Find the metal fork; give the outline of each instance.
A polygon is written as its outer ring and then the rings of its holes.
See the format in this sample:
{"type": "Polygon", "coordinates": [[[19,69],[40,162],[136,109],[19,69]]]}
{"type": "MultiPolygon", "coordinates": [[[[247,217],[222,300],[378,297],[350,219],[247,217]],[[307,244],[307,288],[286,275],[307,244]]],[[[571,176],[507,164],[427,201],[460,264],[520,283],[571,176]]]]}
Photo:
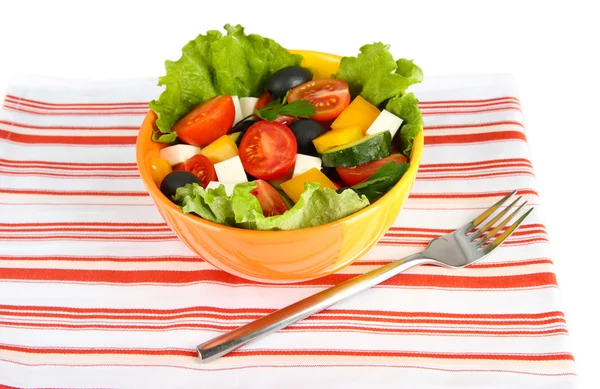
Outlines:
{"type": "Polygon", "coordinates": [[[198,354],[202,362],[214,360],[253,340],[284,328],[311,315],[321,311],[349,297],[374,286],[414,266],[429,263],[451,268],[462,268],[481,260],[496,248],[517,229],[533,209],[528,210],[506,229],[496,236],[521,210],[527,202],[516,205],[522,197],[519,197],[494,216],[492,215],[517,191],[513,191],[468,223],[452,232],[432,240],[424,251],[417,253],[383,266],[318,293],[268,315],[208,341],[197,346],[198,354]],[[474,232],[472,231],[488,219],[490,220],[474,232]],[[505,217],[511,209],[515,210],[505,217]]]}

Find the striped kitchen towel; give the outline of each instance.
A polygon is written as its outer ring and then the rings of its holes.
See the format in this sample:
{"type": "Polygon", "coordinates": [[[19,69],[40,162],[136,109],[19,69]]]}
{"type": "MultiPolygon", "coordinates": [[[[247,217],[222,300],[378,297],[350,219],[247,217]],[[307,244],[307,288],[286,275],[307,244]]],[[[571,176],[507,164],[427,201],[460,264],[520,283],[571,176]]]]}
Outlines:
{"type": "Polygon", "coordinates": [[[574,359],[569,350],[565,319],[558,304],[558,292],[546,231],[539,210],[539,200],[514,79],[506,74],[465,77],[431,77],[415,88],[425,119],[425,151],[413,192],[393,227],[365,257],[334,275],[297,285],[262,285],[219,272],[184,246],[161,219],[137,174],[134,151],[137,131],[148,109],[147,103],[161,92],[154,80],[89,83],[36,79],[16,80],[9,86],[0,115],[0,388],[308,388],[573,388],[575,379],[574,359]],[[537,208],[519,230],[486,260],[463,270],[451,270],[433,266],[420,266],[334,307],[210,363],[201,365],[195,353],[195,345],[348,278],[422,249],[430,239],[457,228],[514,188],[537,208]]]}

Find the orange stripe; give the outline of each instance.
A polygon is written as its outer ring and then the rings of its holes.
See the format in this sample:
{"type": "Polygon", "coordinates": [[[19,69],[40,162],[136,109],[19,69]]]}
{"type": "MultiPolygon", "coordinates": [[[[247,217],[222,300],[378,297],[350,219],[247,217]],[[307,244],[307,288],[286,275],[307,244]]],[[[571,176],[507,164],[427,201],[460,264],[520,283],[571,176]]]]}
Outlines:
{"type": "Polygon", "coordinates": [[[441,135],[437,136],[427,135],[424,137],[425,145],[446,144],[475,143],[495,141],[506,140],[521,140],[526,141],[525,134],[519,131],[504,131],[500,132],[478,133],[458,135],[441,135]]]}
{"type": "MultiPolygon", "coordinates": [[[[213,312],[225,314],[259,314],[263,315],[271,313],[276,309],[260,308],[225,308],[210,306],[199,306],[169,309],[119,308],[103,308],[99,307],[91,308],[65,307],[50,306],[6,305],[0,305],[0,309],[4,310],[23,311],[48,311],[78,313],[99,313],[128,315],[139,314],[152,314],[156,315],[165,314],[174,314],[190,312],[213,312]]],[[[336,314],[343,315],[360,315],[375,316],[398,317],[418,317],[458,319],[462,318],[471,319],[503,319],[507,320],[516,319],[541,319],[559,316],[564,318],[564,313],[560,311],[556,311],[532,313],[487,313],[483,314],[471,313],[456,313],[434,312],[412,311],[389,311],[357,309],[338,309],[330,308],[322,313],[318,313],[314,315],[336,314]]]]}
{"type": "MultiPolygon", "coordinates": [[[[476,198],[499,197],[503,197],[511,193],[507,191],[501,191],[499,192],[494,192],[472,193],[410,193],[409,197],[412,198],[476,198]]],[[[520,189],[517,191],[517,195],[531,195],[538,196],[538,194],[535,190],[531,189],[520,189]]]]}
{"type": "Polygon", "coordinates": [[[438,130],[451,129],[474,128],[478,128],[494,126],[501,125],[516,125],[524,128],[523,124],[517,121],[499,121],[495,122],[476,123],[466,124],[451,124],[445,125],[425,126],[424,129],[427,130],[438,130]]]}
{"type": "Polygon", "coordinates": [[[139,126],[43,126],[18,123],[8,121],[0,120],[0,124],[10,125],[12,126],[31,129],[54,130],[139,130],[139,126]]]}
{"type": "Polygon", "coordinates": [[[28,99],[13,95],[7,94],[5,98],[23,101],[43,105],[53,106],[60,107],[73,106],[77,107],[82,106],[130,106],[148,106],[149,102],[129,102],[107,103],[55,103],[47,102],[36,100],[28,99]]]}
{"type": "MultiPolygon", "coordinates": [[[[346,325],[324,326],[292,325],[281,330],[287,332],[305,332],[309,331],[330,332],[350,331],[357,332],[380,333],[393,333],[399,335],[462,336],[509,336],[532,337],[560,335],[568,334],[567,330],[563,328],[546,330],[516,331],[496,331],[474,330],[448,330],[405,328],[393,328],[366,326],[354,326],[346,325]]],[[[240,326],[233,325],[227,326],[221,325],[190,323],[184,323],[164,325],[117,325],[95,324],[75,324],[53,323],[28,323],[0,321],[0,326],[23,328],[62,329],[85,329],[114,330],[121,331],[126,330],[161,331],[175,329],[197,329],[219,331],[225,332],[234,330],[240,326]]]]}
{"type": "Polygon", "coordinates": [[[60,191],[44,190],[22,189],[9,189],[1,188],[0,193],[24,194],[43,195],[71,196],[98,196],[121,197],[148,197],[149,195],[145,192],[122,192],[100,191],[60,191]]]}
{"type": "Polygon", "coordinates": [[[67,145],[71,144],[84,145],[134,145],[136,142],[136,136],[56,136],[36,135],[20,134],[7,131],[0,129],[0,139],[4,139],[19,143],[34,144],[63,144],[67,145]]]}
{"type": "Polygon", "coordinates": [[[125,228],[121,227],[115,228],[83,228],[79,227],[65,228],[17,228],[19,229],[11,228],[0,228],[0,232],[37,232],[75,232],[110,232],[125,233],[123,232],[136,233],[161,232],[172,233],[172,231],[169,227],[163,228],[149,228],[145,229],[133,228],[125,228]]]}
{"type": "MultiPolygon", "coordinates": [[[[327,311],[327,315],[316,314],[304,320],[309,321],[356,321],[407,324],[428,324],[451,325],[476,325],[499,326],[506,325],[510,326],[519,325],[543,325],[565,323],[564,318],[539,318],[534,322],[530,320],[478,320],[461,318],[457,319],[442,319],[438,317],[429,319],[423,318],[418,319],[399,317],[379,317],[359,315],[345,315],[332,311],[327,311]]],[[[19,317],[56,318],[78,320],[99,319],[122,320],[153,320],[168,321],[191,318],[200,319],[233,320],[255,320],[265,315],[261,313],[229,314],[202,312],[169,314],[165,316],[154,314],[150,315],[138,314],[134,315],[130,313],[126,316],[110,314],[81,314],[49,312],[11,311],[0,310],[0,315],[6,316],[19,317]]]]}
{"type": "Polygon", "coordinates": [[[491,164],[478,166],[462,167],[458,167],[462,164],[456,164],[442,168],[432,168],[428,165],[419,165],[419,173],[424,172],[428,173],[435,172],[451,172],[464,171],[466,172],[478,170],[494,169],[505,168],[527,168],[531,169],[531,165],[524,163],[500,163],[496,164],[491,164]]]}
{"type": "MultiPolygon", "coordinates": [[[[46,226],[94,226],[117,227],[167,227],[168,225],[163,222],[152,223],[136,222],[51,222],[45,223],[40,222],[36,223],[0,223],[0,227],[23,227],[46,226]]],[[[524,227],[525,225],[521,226],[524,227]]]]}
{"type": "MultiPolygon", "coordinates": [[[[271,356],[345,356],[368,357],[422,358],[445,359],[490,360],[548,361],[565,360],[574,360],[573,356],[569,353],[504,354],[498,353],[450,353],[394,351],[366,350],[325,350],[321,349],[311,350],[275,350],[271,349],[253,350],[243,350],[237,349],[223,357],[241,357],[266,355],[271,356]]],[[[28,347],[13,345],[0,345],[0,349],[18,352],[40,354],[110,354],[133,355],[180,356],[198,357],[195,349],[151,349],[97,348],[72,348],[28,347]]]]}
{"type": "Polygon", "coordinates": [[[125,179],[129,179],[138,178],[141,176],[138,174],[103,174],[77,173],[73,174],[61,173],[54,173],[34,171],[8,171],[0,169],[0,174],[9,175],[21,175],[39,177],[47,177],[70,178],[104,178],[125,179]]]}
{"type": "MultiPolygon", "coordinates": [[[[218,270],[174,271],[162,270],[158,271],[148,270],[123,271],[107,270],[51,269],[11,268],[0,268],[0,279],[11,280],[32,280],[78,282],[101,282],[126,284],[147,283],[181,284],[203,282],[218,282],[236,285],[258,285],[270,287],[272,285],[265,285],[240,278],[218,270]]],[[[539,273],[508,276],[482,277],[474,277],[447,275],[437,275],[401,274],[383,282],[382,286],[400,286],[454,288],[485,289],[503,289],[548,286],[556,286],[556,279],[553,273],[543,272],[539,273]]],[[[322,286],[338,284],[357,275],[355,274],[333,274],[318,279],[304,282],[298,285],[312,286],[317,285],[322,286]]]]}
{"type": "Polygon", "coordinates": [[[444,167],[465,166],[493,165],[499,163],[524,163],[529,165],[527,166],[532,166],[530,161],[528,159],[520,158],[510,158],[506,159],[487,160],[470,162],[454,163],[445,163],[427,164],[423,164],[419,166],[419,170],[423,167],[428,168],[440,168],[444,167]]]}
{"type": "Polygon", "coordinates": [[[35,257],[29,256],[0,256],[0,260],[35,261],[41,260],[42,261],[50,260],[63,261],[78,261],[95,262],[99,261],[104,262],[165,262],[163,261],[172,262],[174,261],[179,262],[191,262],[200,263],[205,261],[199,257],[165,256],[163,257],[121,257],[117,256],[111,257],[95,257],[63,256],[39,256],[35,257]]]}
{"type": "Polygon", "coordinates": [[[519,102],[518,98],[511,96],[505,96],[503,97],[493,98],[487,99],[483,99],[461,100],[450,100],[428,101],[420,101],[418,105],[425,104],[449,104],[472,103],[480,103],[493,102],[505,100],[509,100],[519,102]]]}
{"type": "Polygon", "coordinates": [[[27,236],[10,235],[1,237],[0,241],[25,241],[48,240],[84,240],[107,241],[174,241],[179,240],[175,234],[169,234],[171,235],[157,236],[142,236],[138,235],[132,236],[128,236],[120,235],[122,236],[82,235],[67,235],[27,236]]]}
{"type": "Polygon", "coordinates": [[[105,169],[109,167],[113,169],[137,169],[137,165],[135,162],[131,163],[110,163],[106,162],[98,163],[72,162],[49,161],[27,160],[14,160],[0,159],[0,163],[12,164],[17,165],[31,164],[42,165],[52,165],[65,166],[71,169],[78,167],[85,167],[86,170],[92,170],[98,167],[105,169]]]}
{"type": "Polygon", "coordinates": [[[515,171],[510,171],[476,174],[452,175],[436,175],[418,174],[416,179],[425,181],[430,180],[462,180],[484,178],[498,177],[513,176],[526,175],[530,176],[534,176],[533,172],[525,171],[521,171],[517,170],[515,171]]]}
{"type": "Polygon", "coordinates": [[[24,108],[20,106],[16,107],[8,104],[4,104],[3,107],[6,109],[31,114],[47,116],[95,116],[118,115],[146,115],[150,109],[145,109],[141,111],[94,111],[86,110],[89,112],[83,111],[73,112],[63,111],[55,112],[41,111],[37,111],[24,108]]]}

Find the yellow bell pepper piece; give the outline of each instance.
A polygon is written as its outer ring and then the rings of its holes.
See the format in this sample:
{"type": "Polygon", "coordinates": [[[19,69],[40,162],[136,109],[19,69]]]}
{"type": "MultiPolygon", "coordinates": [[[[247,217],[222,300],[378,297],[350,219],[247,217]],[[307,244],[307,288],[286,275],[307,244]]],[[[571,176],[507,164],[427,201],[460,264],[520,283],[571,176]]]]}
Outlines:
{"type": "Polygon", "coordinates": [[[224,135],[219,138],[201,150],[200,154],[205,156],[214,164],[227,160],[234,157],[238,155],[238,148],[234,139],[228,135],[224,135]]]}
{"type": "Polygon", "coordinates": [[[373,123],[380,113],[379,109],[358,95],[344,110],[331,125],[332,130],[333,129],[345,128],[353,126],[359,126],[364,135],[372,123],[373,123]]]}
{"type": "Polygon", "coordinates": [[[158,157],[154,157],[149,162],[150,168],[150,172],[153,180],[158,187],[161,183],[165,176],[172,172],[172,168],[170,164],[167,160],[158,157]]]}
{"type": "Polygon", "coordinates": [[[364,134],[362,129],[358,126],[353,126],[353,127],[333,129],[318,137],[312,140],[317,151],[321,154],[332,148],[344,145],[353,142],[362,138],[364,134]]]}
{"type": "Polygon", "coordinates": [[[281,188],[290,198],[294,203],[298,202],[304,190],[304,184],[308,182],[315,182],[320,183],[322,188],[329,188],[333,190],[338,190],[337,186],[326,176],[319,170],[315,168],[312,168],[304,173],[293,178],[292,179],[281,184],[281,188]]]}

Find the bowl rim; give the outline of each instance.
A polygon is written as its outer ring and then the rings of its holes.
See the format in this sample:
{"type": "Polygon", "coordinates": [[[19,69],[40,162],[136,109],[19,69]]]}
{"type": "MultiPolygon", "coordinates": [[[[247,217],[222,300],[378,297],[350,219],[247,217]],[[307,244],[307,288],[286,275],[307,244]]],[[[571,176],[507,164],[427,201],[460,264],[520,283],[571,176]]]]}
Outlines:
{"type": "MultiPolygon", "coordinates": [[[[400,187],[405,185],[412,190],[412,186],[409,181],[414,180],[421,161],[424,144],[424,131],[422,127],[419,133],[414,140],[409,161],[409,168],[397,183],[383,196],[375,202],[358,211],[343,218],[321,225],[299,229],[289,230],[253,230],[219,224],[202,218],[196,215],[183,213],[180,208],[163,194],[153,180],[147,168],[145,155],[142,155],[141,144],[143,135],[148,137],[148,142],[152,142],[150,134],[142,130],[145,128],[151,128],[156,120],[156,114],[150,109],[142,123],[136,139],[136,165],[141,178],[151,198],[174,211],[178,212],[185,218],[191,222],[201,226],[214,229],[239,233],[258,234],[265,236],[269,234],[276,234],[281,237],[282,235],[289,234],[298,233],[298,231],[314,231],[318,232],[320,229],[331,228],[345,224],[350,219],[372,211],[377,204],[385,203],[388,198],[400,187]],[[152,121],[149,126],[148,120],[152,121]]],[[[297,54],[302,52],[333,57],[342,59],[340,56],[328,53],[308,50],[289,50],[297,54]]]]}

